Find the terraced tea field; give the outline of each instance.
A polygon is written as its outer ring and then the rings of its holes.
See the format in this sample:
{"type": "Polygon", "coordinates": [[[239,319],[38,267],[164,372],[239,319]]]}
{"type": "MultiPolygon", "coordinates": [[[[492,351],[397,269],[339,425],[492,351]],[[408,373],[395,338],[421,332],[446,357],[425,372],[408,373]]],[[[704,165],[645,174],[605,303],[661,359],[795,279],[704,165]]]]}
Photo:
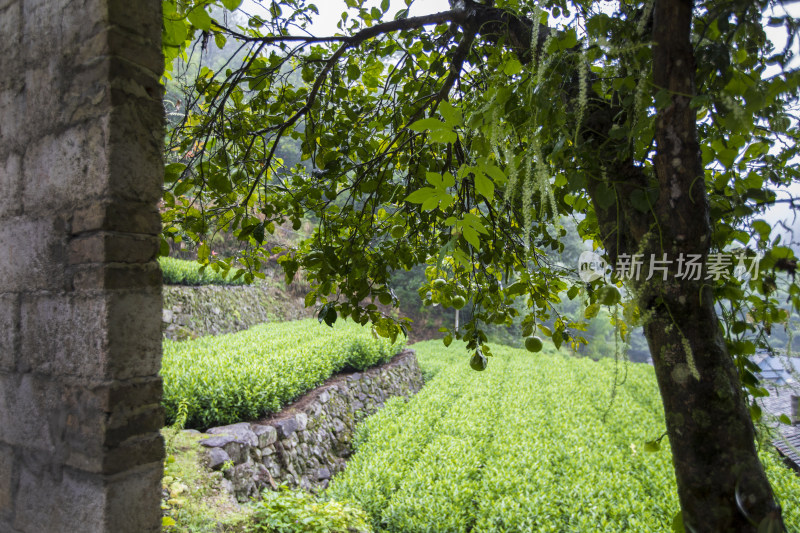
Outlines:
{"type": "MultiPolygon", "coordinates": [[[[666,437],[658,451],[645,452],[645,442],[656,439],[664,432],[663,414],[652,368],[646,364],[615,368],[613,360],[594,361],[497,347],[485,372],[472,371],[463,349],[432,342],[414,344],[423,370],[436,375],[411,401],[394,400],[361,426],[358,449],[344,473],[334,479],[327,496],[357,503],[369,514],[375,531],[408,532],[646,532],[671,531],[678,504],[669,448],[666,437]]],[[[761,453],[774,487],[783,504],[790,531],[800,527],[800,479],[782,465],[768,446],[761,453]]]]}

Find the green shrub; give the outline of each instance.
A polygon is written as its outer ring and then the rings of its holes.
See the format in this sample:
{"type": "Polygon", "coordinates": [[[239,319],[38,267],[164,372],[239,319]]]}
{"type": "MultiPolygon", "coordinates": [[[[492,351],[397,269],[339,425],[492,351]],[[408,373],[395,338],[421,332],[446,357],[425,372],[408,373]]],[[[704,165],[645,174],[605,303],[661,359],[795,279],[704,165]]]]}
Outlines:
{"type": "MultiPolygon", "coordinates": [[[[469,369],[469,354],[461,347],[444,348],[439,341],[414,344],[422,369],[435,377],[409,402],[392,402],[358,427],[358,452],[350,458],[346,471],[335,477],[325,496],[355,502],[366,511],[375,531],[454,532],[617,532],[669,531],[679,507],[669,445],[664,438],[660,452],[645,452],[644,443],[660,436],[664,430],[663,412],[652,366],[630,364],[625,382],[614,387],[615,361],[606,359],[599,362],[497,347],[484,373],[469,369]]],[[[784,504],[784,515],[790,531],[800,526],[800,508],[787,503],[800,501],[800,480],[767,447],[760,453],[775,491],[784,504]]]]}
{"type": "Polygon", "coordinates": [[[333,328],[319,324],[314,318],[301,321],[265,324],[234,334],[204,337],[192,341],[176,342],[164,340],[161,376],[164,381],[164,405],[168,424],[174,423],[182,406],[185,411],[186,427],[201,428],[257,419],[281,407],[322,382],[336,372],[346,369],[362,370],[388,360],[403,347],[382,338],[374,338],[370,330],[348,321],[338,321],[333,328]]]}
{"type": "Polygon", "coordinates": [[[160,257],[159,262],[162,271],[163,283],[170,285],[188,285],[192,286],[205,285],[241,285],[245,284],[243,277],[234,280],[234,268],[225,276],[220,272],[216,271],[211,267],[206,267],[201,273],[201,265],[194,261],[183,260],[169,257],[160,257]]]}
{"type": "Polygon", "coordinates": [[[355,505],[333,501],[323,501],[304,491],[293,491],[283,487],[278,491],[264,491],[262,500],[256,504],[256,509],[252,517],[253,525],[247,530],[256,533],[366,533],[373,531],[368,524],[366,514],[355,505]]]}

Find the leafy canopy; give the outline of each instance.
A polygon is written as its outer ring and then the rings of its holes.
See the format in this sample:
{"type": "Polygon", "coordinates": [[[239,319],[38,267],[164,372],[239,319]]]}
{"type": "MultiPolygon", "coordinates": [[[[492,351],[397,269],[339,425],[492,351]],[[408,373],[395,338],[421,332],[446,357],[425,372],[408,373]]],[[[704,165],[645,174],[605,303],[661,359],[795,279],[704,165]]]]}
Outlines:
{"type": "MultiPolygon", "coordinates": [[[[376,303],[397,304],[391,273],[425,263],[429,280],[444,278],[446,285],[419,287],[429,302],[458,307],[465,299],[472,308],[472,320],[446,338],[463,337],[481,360],[490,353],[482,327],[522,320],[524,336],[540,332],[556,344],[581,342],[583,324],[559,316],[555,307],[563,298],[584,298],[588,316],[597,312],[597,281],[587,284],[547,255],[562,248],[559,218],[575,218],[581,238],[594,240],[613,265],[619,241],[634,227],[659,235],[652,211],[659,194],[653,168],[655,112],[670,101],[670,93],[652,83],[651,2],[621,1],[610,11],[608,2],[500,0],[489,6],[467,0],[451,2],[452,10],[426,16],[409,15],[409,0],[395,13],[387,0],[373,6],[362,0],[347,0],[335,35],[313,35],[316,6],[302,0],[263,1],[263,13],[232,17],[241,0],[165,0],[164,47],[168,71],[176,57],[235,40],[245,58],[214,71],[204,66],[186,86],[185,117],[169,134],[164,204],[165,238],[181,235],[199,243],[212,231],[231,231],[243,244],[239,257],[214,258],[205,244],[199,247],[200,262],[251,281],[267,256],[277,256],[289,280],[302,268],[313,285],[306,304],[320,306],[320,318],[331,324],[339,315],[374,324],[378,334],[395,338],[407,325],[384,314],[376,303]],[[264,249],[270,233],[283,224],[299,228],[303,219],[315,221],[314,233],[299,246],[264,249]],[[301,143],[302,163],[289,167],[279,156],[285,143],[301,143]],[[621,210],[622,203],[632,206],[634,215],[606,227],[597,215],[621,210]],[[624,167],[637,175],[634,181],[619,170],[624,167]],[[522,314],[513,304],[525,301],[522,314]]],[[[762,215],[767,205],[790,201],[777,193],[798,179],[796,109],[800,72],[788,68],[792,49],[775,49],[765,33],[768,26],[794,37],[798,23],[769,0],[697,1],[692,33],[697,61],[695,107],[713,227],[712,251],[747,247],[746,256],[762,255],[759,278],[712,280],[732,353],[740,357],[740,371],[754,394],[760,391],[745,357],[766,344],[771,325],[787,320],[776,292],[774,269],[792,269],[796,258],[762,215]]],[[[619,326],[623,339],[640,318],[634,301],[623,302],[619,326]]],[[[781,297],[800,305],[800,289],[792,281],[781,297]]]]}

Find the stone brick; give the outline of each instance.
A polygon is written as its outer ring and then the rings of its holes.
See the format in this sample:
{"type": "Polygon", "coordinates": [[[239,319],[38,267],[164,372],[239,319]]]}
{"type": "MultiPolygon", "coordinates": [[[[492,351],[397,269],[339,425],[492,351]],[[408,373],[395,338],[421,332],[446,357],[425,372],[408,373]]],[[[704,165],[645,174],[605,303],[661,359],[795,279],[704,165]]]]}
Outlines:
{"type": "Polygon", "coordinates": [[[54,468],[54,465],[42,466],[23,463],[19,478],[19,487],[16,495],[14,528],[23,533],[58,532],[82,532],[105,531],[101,525],[104,521],[104,510],[106,499],[100,478],[69,469],[54,468]]]}
{"type": "Polygon", "coordinates": [[[267,425],[253,424],[252,429],[258,440],[259,447],[264,448],[268,447],[277,440],[277,432],[274,427],[267,425]]]}
{"type": "Polygon", "coordinates": [[[161,284],[162,278],[160,268],[156,262],[139,264],[123,264],[125,263],[79,265],[74,270],[72,280],[72,288],[77,291],[130,289],[135,288],[156,290],[161,284]]]}
{"type": "MultiPolygon", "coordinates": [[[[72,67],[68,79],[63,81],[63,92],[56,108],[43,108],[36,111],[40,113],[47,113],[58,126],[66,127],[89,120],[102,120],[110,111],[111,106],[110,97],[110,84],[107,77],[109,63],[107,59],[99,61],[94,57],[94,62],[80,68],[72,67]]],[[[103,34],[88,38],[82,46],[87,47],[105,47],[105,42],[103,34]]]]}
{"type": "Polygon", "coordinates": [[[72,0],[68,1],[38,0],[23,0],[24,17],[23,22],[23,33],[28,46],[25,51],[25,62],[30,63],[39,63],[50,55],[62,56],[71,61],[71,52],[78,44],[89,36],[104,31],[108,24],[105,0],[72,0]],[[53,55],[53,49],[58,49],[61,53],[53,55]],[[42,34],[42,38],[30,37],[42,34]]]}
{"type": "Polygon", "coordinates": [[[163,475],[163,461],[159,459],[151,464],[140,467],[128,473],[110,479],[107,484],[106,496],[108,503],[106,511],[107,515],[104,532],[113,533],[157,533],[161,531],[161,522],[160,503],[161,493],[160,488],[163,475]]]}
{"type": "Polygon", "coordinates": [[[207,432],[208,434],[217,435],[227,435],[235,437],[238,440],[246,443],[250,446],[257,446],[259,442],[258,438],[251,428],[249,423],[245,422],[224,426],[210,428],[207,432]]]}
{"type": "Polygon", "coordinates": [[[20,88],[8,87],[3,89],[0,85],[0,116],[4,117],[0,122],[0,159],[4,159],[14,152],[21,152],[25,147],[26,140],[23,134],[23,130],[25,122],[23,119],[25,110],[24,99],[24,91],[20,88]]]}
{"type": "MultiPolygon", "coordinates": [[[[20,194],[22,178],[21,173],[21,157],[15,153],[10,153],[6,157],[5,161],[0,160],[0,192],[0,219],[21,214],[20,194]]],[[[3,128],[1,120],[0,122],[0,130],[3,128]]],[[[0,138],[2,137],[2,133],[0,133],[0,138]]]]}
{"type": "Polygon", "coordinates": [[[136,233],[157,235],[161,228],[161,219],[154,204],[135,202],[128,203],[116,202],[112,203],[106,202],[99,202],[78,209],[74,212],[71,223],[72,234],[76,235],[81,233],[102,230],[131,233],[136,233]]]}
{"type": "Polygon", "coordinates": [[[21,304],[21,359],[17,365],[24,370],[31,370],[51,376],[79,376],[100,379],[107,375],[108,359],[106,354],[107,338],[106,329],[107,301],[102,295],[24,295],[21,304]]]}
{"type": "Polygon", "coordinates": [[[60,290],[66,285],[62,262],[66,255],[64,246],[65,224],[62,220],[53,220],[33,219],[26,217],[15,217],[4,220],[0,227],[0,247],[3,259],[0,263],[0,293],[13,291],[19,287],[29,291],[42,290],[60,290]]]}
{"type": "Polygon", "coordinates": [[[102,176],[108,175],[106,157],[103,152],[108,139],[104,126],[95,122],[79,125],[62,132],[44,137],[31,145],[26,152],[24,163],[24,181],[23,201],[26,212],[37,214],[43,213],[50,214],[56,209],[72,210],[88,198],[99,197],[107,190],[108,183],[102,176]]]}
{"type": "MultiPolygon", "coordinates": [[[[136,9],[130,9],[128,0],[108,0],[108,6],[109,18],[112,24],[129,30],[138,37],[151,43],[150,47],[160,52],[160,38],[162,26],[162,20],[159,0],[140,0],[139,4],[136,9]],[[159,46],[152,45],[157,42],[159,46]]],[[[164,67],[163,62],[153,65],[152,69],[158,72],[164,67]]],[[[112,49],[116,53],[118,49],[112,49]]]]}
{"type": "Polygon", "coordinates": [[[110,193],[121,199],[145,201],[156,203],[160,198],[164,175],[163,166],[161,157],[163,148],[163,122],[148,121],[142,117],[140,106],[127,106],[122,109],[116,107],[116,113],[112,120],[126,125],[129,130],[128,135],[123,136],[121,131],[112,135],[109,159],[113,171],[110,177],[110,193]]]}
{"type": "Polygon", "coordinates": [[[139,439],[129,441],[122,445],[116,446],[107,450],[103,455],[103,472],[106,474],[114,474],[127,471],[139,465],[154,463],[163,460],[165,455],[163,439],[159,433],[155,433],[148,436],[144,436],[139,439]]]}
{"type": "Polygon", "coordinates": [[[160,332],[160,299],[156,294],[121,292],[116,294],[80,295],[63,296],[46,294],[24,296],[21,303],[22,359],[17,365],[48,375],[125,379],[154,376],[159,371],[161,355],[160,332]],[[52,339],[60,339],[56,344],[52,339]]]}
{"type": "Polygon", "coordinates": [[[116,382],[110,387],[107,402],[103,405],[103,409],[108,412],[129,411],[134,411],[152,405],[160,405],[163,393],[163,386],[161,376],[153,376],[140,380],[133,380],[122,382],[116,382]]]}
{"type": "Polygon", "coordinates": [[[110,447],[117,446],[123,443],[127,440],[148,432],[155,434],[164,426],[164,415],[163,408],[159,405],[153,405],[152,407],[134,412],[115,411],[109,421],[109,425],[106,432],[105,445],[110,447]]]}
{"type": "Polygon", "coordinates": [[[13,494],[15,482],[15,470],[14,453],[12,448],[0,444],[0,516],[6,515],[11,513],[13,504],[13,494]]]}
{"type": "MultiPolygon", "coordinates": [[[[131,62],[140,67],[153,72],[159,72],[163,67],[163,56],[159,47],[152,46],[152,38],[144,37],[131,32],[122,25],[114,27],[108,36],[108,41],[111,52],[114,56],[131,62]]],[[[143,14],[151,15],[157,10],[152,10],[148,13],[143,13],[148,10],[143,9],[136,11],[143,14]]],[[[159,20],[157,24],[160,32],[161,21],[159,20]]]]}
{"type": "Polygon", "coordinates": [[[208,467],[213,470],[217,470],[221,469],[226,462],[231,461],[230,457],[224,449],[218,448],[210,448],[207,453],[208,463],[208,467]]]}
{"type": "Polygon", "coordinates": [[[108,306],[108,330],[109,340],[107,348],[110,359],[109,376],[115,379],[129,379],[139,377],[148,377],[156,375],[160,369],[162,349],[161,344],[161,299],[158,292],[149,293],[141,292],[110,294],[108,306]]]}
{"type": "Polygon", "coordinates": [[[22,4],[21,0],[0,0],[0,33],[3,37],[0,41],[0,72],[6,73],[0,79],[0,89],[6,88],[12,84],[17,76],[9,75],[9,73],[21,72],[22,60],[22,4]]]}
{"type": "Polygon", "coordinates": [[[125,234],[102,232],[73,238],[69,243],[68,262],[72,264],[109,262],[138,263],[154,261],[158,252],[159,242],[158,237],[138,234],[125,234]]]}
{"type": "Polygon", "coordinates": [[[59,436],[58,432],[51,431],[63,425],[59,414],[60,406],[60,391],[45,380],[38,379],[29,374],[0,374],[0,427],[4,429],[0,435],[0,440],[8,444],[44,451],[50,453],[55,450],[54,435],[59,436]]]}
{"type": "Polygon", "coordinates": [[[297,429],[297,421],[292,416],[291,418],[287,418],[274,423],[274,426],[276,429],[279,437],[284,439],[290,437],[297,429]]]}
{"type": "Polygon", "coordinates": [[[13,369],[15,365],[16,344],[19,337],[19,297],[15,294],[0,294],[0,371],[13,369]]]}

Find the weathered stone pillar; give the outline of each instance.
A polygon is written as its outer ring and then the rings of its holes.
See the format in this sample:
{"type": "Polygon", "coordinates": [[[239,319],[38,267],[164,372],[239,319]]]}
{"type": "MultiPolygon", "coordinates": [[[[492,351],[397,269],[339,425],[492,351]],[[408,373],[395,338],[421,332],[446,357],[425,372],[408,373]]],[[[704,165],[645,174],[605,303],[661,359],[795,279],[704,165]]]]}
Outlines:
{"type": "Polygon", "coordinates": [[[159,531],[163,443],[157,430],[162,426],[160,368],[161,277],[155,259],[160,222],[156,206],[160,195],[163,116],[159,79],[162,69],[160,0],[0,0],[0,377],[0,531],[4,533],[97,532],[119,533],[159,531]]]}

